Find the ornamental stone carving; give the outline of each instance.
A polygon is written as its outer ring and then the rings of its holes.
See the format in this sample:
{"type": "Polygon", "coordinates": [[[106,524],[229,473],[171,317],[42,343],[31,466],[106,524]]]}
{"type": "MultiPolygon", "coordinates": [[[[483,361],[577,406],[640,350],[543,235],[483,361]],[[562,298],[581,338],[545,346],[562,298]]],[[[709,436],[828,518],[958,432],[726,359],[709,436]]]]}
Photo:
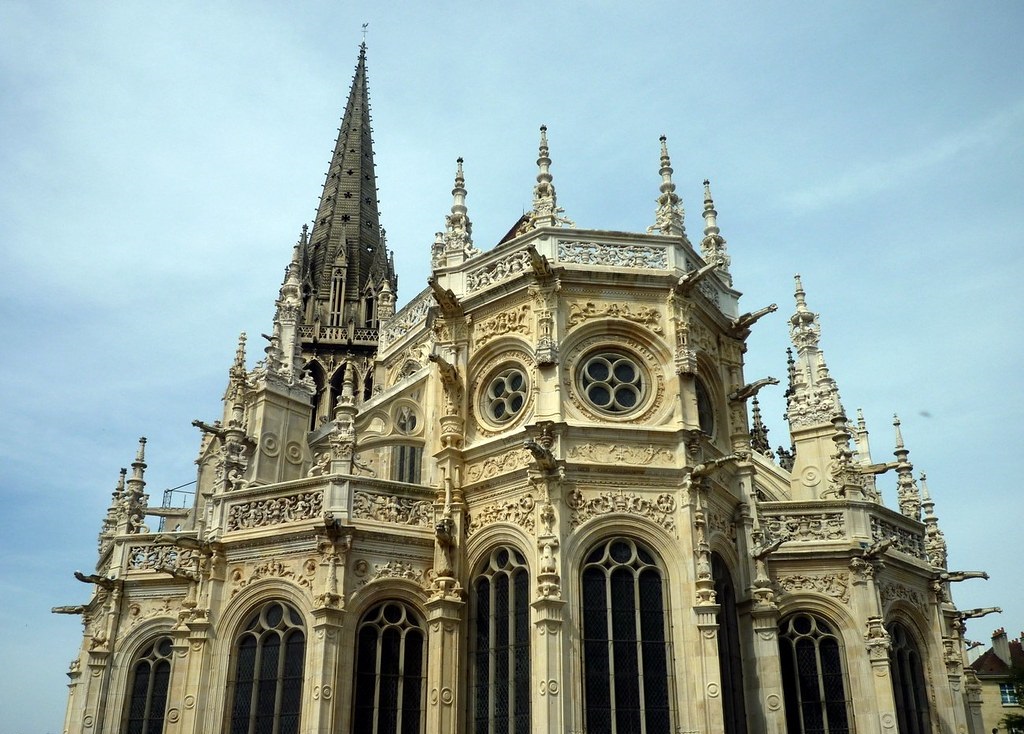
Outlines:
{"type": "Polygon", "coordinates": [[[404,579],[413,581],[422,586],[426,575],[423,570],[415,567],[412,563],[393,560],[382,564],[374,564],[372,572],[364,574],[360,582],[361,586],[379,579],[404,579]]]}
{"type": "Polygon", "coordinates": [[[923,560],[927,560],[924,548],[924,541],[923,534],[915,533],[875,517],[871,517],[871,526],[872,540],[876,542],[886,540],[893,540],[891,548],[923,560]]]}
{"type": "Polygon", "coordinates": [[[762,524],[769,537],[801,542],[837,540],[845,538],[845,521],[842,513],[815,513],[771,514],[765,513],[762,517],[762,524]]]}
{"type": "Polygon", "coordinates": [[[530,307],[524,303],[523,305],[500,312],[494,316],[480,322],[474,326],[476,338],[476,343],[479,347],[496,337],[511,334],[528,334],[530,330],[530,307]]]}
{"type": "Polygon", "coordinates": [[[196,552],[188,549],[182,549],[170,544],[146,545],[130,546],[128,553],[128,570],[141,570],[146,569],[157,570],[167,568],[193,568],[197,559],[196,552]]]}
{"type": "Polygon", "coordinates": [[[489,479],[502,474],[526,467],[531,458],[529,452],[523,449],[519,449],[490,457],[470,465],[466,468],[466,477],[469,482],[475,482],[489,479]]]}
{"type": "Polygon", "coordinates": [[[243,530],[322,517],[323,511],[323,491],[312,491],[264,500],[256,500],[233,505],[229,508],[227,531],[243,530]]]}
{"type": "Polygon", "coordinates": [[[472,510],[467,517],[468,521],[466,532],[468,536],[485,526],[498,522],[506,522],[515,524],[532,533],[535,527],[534,499],[532,494],[527,494],[516,500],[493,503],[476,510],[472,510]]]}
{"type": "Polygon", "coordinates": [[[713,532],[718,532],[723,534],[731,541],[735,542],[737,536],[735,523],[733,523],[729,515],[725,513],[712,510],[707,513],[707,522],[709,529],[713,532]]]}
{"type": "Polygon", "coordinates": [[[797,427],[826,424],[831,423],[832,419],[840,410],[837,393],[833,387],[808,387],[790,396],[790,401],[787,413],[789,421],[792,427],[797,427]]]}
{"type": "Polygon", "coordinates": [[[570,509],[570,524],[574,528],[594,517],[611,513],[619,513],[630,514],[648,518],[673,534],[676,529],[675,515],[676,507],[675,497],[668,493],[663,493],[652,499],[620,490],[616,492],[603,492],[597,495],[588,497],[578,490],[572,490],[566,497],[566,503],[570,509]]]}
{"type": "Polygon", "coordinates": [[[570,447],[569,453],[570,458],[602,463],[642,465],[673,465],[675,461],[675,455],[672,450],[665,448],[659,448],[649,445],[635,446],[606,443],[586,443],[570,447]]]}
{"type": "Polygon", "coordinates": [[[382,350],[410,332],[415,326],[425,320],[433,302],[432,291],[426,290],[399,311],[385,323],[379,334],[379,348],[382,350]]]}
{"type": "Polygon", "coordinates": [[[655,269],[668,269],[668,260],[667,249],[663,247],[612,244],[589,242],[577,242],[558,240],[558,262],[593,266],[620,267],[655,269]]]}
{"type": "Polygon", "coordinates": [[[261,579],[268,578],[287,579],[308,590],[312,591],[312,582],[315,569],[315,564],[312,571],[307,567],[302,574],[296,572],[290,565],[278,560],[271,560],[254,566],[248,569],[244,567],[236,567],[231,571],[230,576],[232,586],[231,595],[233,596],[250,584],[261,579]]]}
{"type": "Polygon", "coordinates": [[[466,280],[467,290],[471,292],[522,273],[531,270],[531,260],[528,252],[522,250],[507,256],[492,263],[471,271],[467,275],[466,280]]]}
{"type": "Polygon", "coordinates": [[[776,579],[775,585],[777,593],[814,592],[821,593],[845,602],[849,601],[849,575],[844,573],[833,573],[829,574],[803,574],[781,575],[776,579]]]}
{"type": "Polygon", "coordinates": [[[618,303],[612,303],[596,305],[591,300],[584,303],[575,302],[569,303],[569,317],[566,325],[571,328],[592,318],[617,318],[622,319],[645,326],[657,334],[662,334],[661,314],[656,308],[618,303]]]}
{"type": "Polygon", "coordinates": [[[394,495],[382,495],[356,491],[353,498],[353,518],[375,520],[375,521],[429,528],[433,522],[433,507],[430,501],[407,498],[394,495]]]}
{"type": "Polygon", "coordinates": [[[925,607],[925,602],[924,595],[918,591],[897,583],[888,583],[881,585],[879,592],[883,604],[887,606],[896,601],[905,601],[914,607],[920,609],[925,607]]]}

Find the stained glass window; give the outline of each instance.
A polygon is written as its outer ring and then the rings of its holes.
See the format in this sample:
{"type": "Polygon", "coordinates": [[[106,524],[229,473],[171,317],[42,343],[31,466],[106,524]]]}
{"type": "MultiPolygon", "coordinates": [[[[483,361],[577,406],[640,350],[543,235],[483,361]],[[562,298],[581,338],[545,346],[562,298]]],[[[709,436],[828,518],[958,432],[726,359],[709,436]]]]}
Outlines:
{"type": "Polygon", "coordinates": [[[840,640],[826,621],[811,614],[799,613],[781,620],[779,637],[780,657],[786,707],[787,727],[789,734],[850,734],[849,717],[850,706],[842,663],[842,656],[840,640]]]}
{"type": "Polygon", "coordinates": [[[248,623],[235,639],[233,677],[229,684],[231,706],[229,734],[297,734],[299,726],[305,642],[304,626],[301,615],[291,607],[276,600],[265,604],[249,618],[248,623]]]}
{"type": "Polygon", "coordinates": [[[470,713],[474,734],[530,734],[530,700],[529,575],[524,557],[514,549],[501,547],[491,553],[485,566],[474,580],[470,624],[471,695],[470,713]]]}
{"type": "Polygon", "coordinates": [[[352,734],[420,734],[423,727],[425,662],[424,629],[414,611],[399,601],[386,601],[372,608],[362,619],[357,630],[355,672],[355,687],[352,734]]]}
{"type": "Polygon", "coordinates": [[[170,637],[162,637],[143,650],[132,666],[131,677],[124,730],[126,734],[162,734],[171,667],[172,647],[170,637]]]}
{"type": "Polygon", "coordinates": [[[582,633],[585,723],[588,734],[667,734],[671,731],[668,685],[669,642],[667,638],[662,574],[649,551],[631,539],[615,538],[598,545],[586,558],[582,578],[582,633]]]}
{"type": "Polygon", "coordinates": [[[891,638],[890,659],[891,675],[895,700],[899,734],[928,734],[932,732],[926,682],[921,657],[916,642],[907,629],[901,623],[893,622],[886,626],[891,638]]]}
{"type": "Polygon", "coordinates": [[[717,616],[718,626],[718,647],[725,734],[747,734],[747,729],[742,662],[735,589],[731,575],[723,559],[715,552],[712,556],[712,574],[715,582],[716,600],[721,607],[717,616]]]}

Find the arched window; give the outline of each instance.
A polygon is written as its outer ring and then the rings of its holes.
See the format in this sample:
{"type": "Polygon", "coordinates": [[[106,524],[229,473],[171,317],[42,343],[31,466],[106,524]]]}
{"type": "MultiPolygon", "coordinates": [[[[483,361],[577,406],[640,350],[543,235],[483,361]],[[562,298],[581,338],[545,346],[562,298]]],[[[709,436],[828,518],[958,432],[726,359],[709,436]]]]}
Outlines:
{"type": "Polygon", "coordinates": [[[736,602],[735,588],[727,566],[719,554],[712,553],[712,573],[715,585],[716,601],[721,606],[717,616],[718,628],[718,648],[720,667],[725,734],[746,734],[747,730],[742,659],[736,602]]]}
{"type": "Polygon", "coordinates": [[[241,632],[236,636],[233,649],[233,678],[229,684],[231,706],[229,728],[230,734],[296,734],[299,730],[305,639],[303,622],[300,614],[290,606],[276,600],[265,604],[251,616],[241,632]]]}
{"type": "Polygon", "coordinates": [[[363,618],[357,630],[354,706],[352,734],[418,734],[422,731],[424,708],[425,648],[423,627],[414,612],[400,601],[387,601],[372,608],[363,618]]]}
{"type": "Polygon", "coordinates": [[[170,637],[161,637],[142,651],[132,666],[124,729],[125,734],[162,734],[171,667],[172,645],[170,637]]]}
{"type": "Polygon", "coordinates": [[[914,639],[906,628],[897,621],[886,626],[891,637],[890,663],[898,723],[899,734],[931,734],[932,729],[931,725],[926,682],[920,653],[914,639]]]}
{"type": "Polygon", "coordinates": [[[492,552],[486,565],[474,580],[470,621],[471,705],[472,731],[476,734],[530,734],[529,576],[524,557],[517,550],[501,547],[492,552]]]}
{"type": "Polygon", "coordinates": [[[582,625],[585,728],[588,734],[667,734],[671,729],[668,686],[668,662],[670,655],[666,631],[662,575],[651,553],[638,543],[626,538],[615,538],[598,545],[586,558],[582,575],[582,625]]]}
{"type": "Polygon", "coordinates": [[[786,709],[788,734],[848,734],[850,702],[844,676],[840,641],[829,623],[818,617],[807,613],[798,613],[783,619],[780,624],[779,645],[786,709]]]}

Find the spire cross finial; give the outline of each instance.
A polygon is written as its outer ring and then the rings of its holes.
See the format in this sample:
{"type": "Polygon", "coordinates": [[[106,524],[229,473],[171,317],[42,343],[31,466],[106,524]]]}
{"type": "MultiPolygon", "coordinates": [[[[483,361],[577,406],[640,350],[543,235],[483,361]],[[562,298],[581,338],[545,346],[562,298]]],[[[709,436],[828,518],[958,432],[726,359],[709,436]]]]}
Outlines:
{"type": "Polygon", "coordinates": [[[368,22],[362,24],[362,31],[363,39],[361,47],[365,50],[366,44],[366,38],[367,34],[368,22]]]}

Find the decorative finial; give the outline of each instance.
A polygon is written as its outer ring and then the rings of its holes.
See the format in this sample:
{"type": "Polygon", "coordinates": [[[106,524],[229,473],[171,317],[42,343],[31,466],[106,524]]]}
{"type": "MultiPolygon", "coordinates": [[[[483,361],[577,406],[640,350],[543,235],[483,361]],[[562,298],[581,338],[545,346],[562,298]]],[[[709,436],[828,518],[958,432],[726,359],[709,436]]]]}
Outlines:
{"type": "Polygon", "coordinates": [[[773,458],[768,437],[768,428],[764,425],[757,396],[755,395],[752,400],[752,425],[750,431],[750,442],[751,448],[768,457],[773,458]]]}
{"type": "Polygon", "coordinates": [[[480,253],[472,244],[472,224],[469,218],[466,203],[467,189],[466,191],[463,164],[463,158],[459,157],[452,191],[453,201],[450,214],[445,217],[446,228],[445,232],[439,233],[432,248],[432,267],[436,269],[459,264],[480,253]]]}
{"type": "Polygon", "coordinates": [[[897,452],[905,448],[904,441],[901,430],[901,422],[897,414],[894,414],[893,419],[893,424],[895,432],[895,445],[897,452]]]}
{"type": "Polygon", "coordinates": [[[905,445],[901,430],[901,422],[897,415],[894,415],[893,425],[895,432],[895,440],[896,446],[894,452],[896,458],[897,486],[897,493],[899,508],[901,513],[916,520],[921,520],[921,496],[913,476],[913,466],[909,460],[909,451],[905,445]]]}
{"type": "Polygon", "coordinates": [[[685,236],[685,231],[683,222],[684,212],[680,197],[676,193],[676,187],[672,179],[673,170],[668,152],[666,135],[662,135],[659,139],[661,146],[660,173],[662,180],[659,190],[660,194],[656,200],[657,206],[654,225],[647,229],[648,233],[657,232],[665,235],[676,236],[685,236]]]}
{"type": "Polygon", "coordinates": [[[840,402],[837,386],[829,374],[823,352],[819,349],[820,329],[817,315],[808,308],[801,278],[799,274],[794,277],[796,309],[790,318],[790,338],[796,350],[796,360],[790,373],[792,382],[787,409],[791,428],[829,423],[834,415],[846,415],[840,402]]]}
{"type": "Polygon", "coordinates": [[[361,44],[361,52],[365,53],[366,47],[366,38],[367,34],[368,22],[362,24],[362,30],[363,40],[361,44]]]}
{"type": "Polygon", "coordinates": [[[517,235],[541,226],[556,226],[567,225],[573,227],[574,223],[562,215],[564,210],[557,206],[556,194],[550,169],[551,161],[549,154],[546,125],[541,125],[537,164],[538,168],[537,182],[533,192],[533,208],[526,219],[517,231],[517,235]]]}
{"type": "Polygon", "coordinates": [[[728,268],[732,261],[727,253],[726,240],[721,236],[717,221],[717,211],[715,210],[710,188],[710,180],[704,179],[704,210],[703,214],[705,221],[704,236],[701,242],[701,248],[702,256],[707,263],[715,262],[719,264],[716,274],[731,288],[732,278],[728,268]]]}

